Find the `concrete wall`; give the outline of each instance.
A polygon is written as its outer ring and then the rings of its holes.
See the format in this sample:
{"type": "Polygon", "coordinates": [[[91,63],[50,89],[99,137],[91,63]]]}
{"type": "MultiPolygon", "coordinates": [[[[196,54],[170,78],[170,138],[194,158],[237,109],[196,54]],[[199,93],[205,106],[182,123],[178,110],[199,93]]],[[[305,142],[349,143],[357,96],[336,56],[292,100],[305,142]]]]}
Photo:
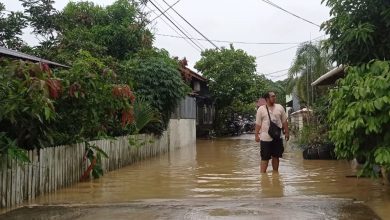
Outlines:
{"type": "Polygon", "coordinates": [[[196,142],[196,119],[171,119],[169,125],[168,129],[169,139],[169,145],[170,151],[181,148],[187,148],[195,146],[196,142]]]}

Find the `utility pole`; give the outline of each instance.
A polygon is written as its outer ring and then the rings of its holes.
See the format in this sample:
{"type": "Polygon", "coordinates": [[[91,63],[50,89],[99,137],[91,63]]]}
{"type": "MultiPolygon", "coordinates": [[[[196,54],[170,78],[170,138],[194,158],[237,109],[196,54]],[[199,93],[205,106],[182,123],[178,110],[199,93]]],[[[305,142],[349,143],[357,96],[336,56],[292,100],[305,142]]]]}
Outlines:
{"type": "MultiPolygon", "coordinates": [[[[311,75],[310,86],[311,90],[312,100],[311,100],[314,105],[314,87],[311,86],[311,84],[314,80],[314,76],[312,66],[312,61],[313,57],[311,55],[310,60],[310,69],[311,75]]],[[[311,33],[310,34],[310,44],[312,44],[311,33]]],[[[314,52],[313,50],[312,52],[314,52]]]]}
{"type": "Polygon", "coordinates": [[[306,52],[309,53],[308,56],[309,59],[307,61],[306,66],[307,64],[306,70],[307,74],[306,72],[306,87],[307,99],[306,97],[307,101],[307,109],[310,105],[310,99],[309,84],[310,67],[309,61],[311,56],[310,54],[310,50],[306,52]]]}

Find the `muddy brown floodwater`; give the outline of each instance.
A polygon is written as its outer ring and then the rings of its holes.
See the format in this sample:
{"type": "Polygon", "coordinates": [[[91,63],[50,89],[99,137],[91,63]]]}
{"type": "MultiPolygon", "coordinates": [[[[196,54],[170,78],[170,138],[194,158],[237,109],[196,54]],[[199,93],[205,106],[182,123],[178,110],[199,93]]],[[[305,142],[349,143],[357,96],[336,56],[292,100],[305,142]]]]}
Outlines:
{"type": "Polygon", "coordinates": [[[243,136],[237,139],[198,140],[196,147],[180,150],[109,173],[99,179],[89,182],[80,183],[70,188],[64,189],[52,194],[39,197],[31,204],[101,204],[128,203],[136,200],[155,199],[182,199],[187,201],[193,199],[222,199],[253,200],[260,201],[267,198],[278,198],[294,202],[294,198],[313,200],[313,199],[342,198],[354,199],[368,206],[382,219],[390,219],[390,186],[384,186],[380,180],[349,178],[356,173],[347,161],[304,161],[300,152],[288,149],[282,160],[279,174],[274,174],[271,170],[266,174],[261,175],[259,171],[259,148],[250,136],[243,136]]]}

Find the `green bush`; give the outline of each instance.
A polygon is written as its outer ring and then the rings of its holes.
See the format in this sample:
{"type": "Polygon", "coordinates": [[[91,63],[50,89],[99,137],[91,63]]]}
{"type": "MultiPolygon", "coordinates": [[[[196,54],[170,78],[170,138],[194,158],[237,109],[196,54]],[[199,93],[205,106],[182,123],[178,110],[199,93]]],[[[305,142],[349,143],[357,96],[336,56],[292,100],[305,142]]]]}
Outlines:
{"type": "Polygon", "coordinates": [[[57,118],[55,114],[54,100],[58,95],[58,89],[56,85],[59,81],[53,77],[47,66],[21,61],[13,61],[6,59],[0,60],[0,132],[5,133],[7,137],[14,141],[16,145],[26,149],[31,149],[50,145],[54,143],[49,125],[54,120],[57,118]]]}
{"type": "Polygon", "coordinates": [[[116,136],[130,134],[134,131],[134,128],[126,123],[126,115],[132,116],[132,103],[135,97],[132,93],[129,86],[117,82],[114,72],[106,67],[101,61],[93,57],[87,52],[81,51],[80,55],[71,68],[57,73],[63,82],[64,91],[60,99],[57,101],[55,106],[59,117],[53,124],[56,132],[56,144],[64,144],[76,141],[86,141],[104,137],[105,136],[116,136]]]}
{"type": "Polygon", "coordinates": [[[318,144],[327,144],[330,142],[328,138],[326,126],[325,128],[323,125],[313,121],[306,123],[301,130],[296,132],[297,134],[297,138],[296,143],[300,148],[304,149],[310,146],[312,146],[318,144]]]}
{"type": "Polygon", "coordinates": [[[349,159],[362,156],[368,159],[361,173],[376,175],[372,169],[375,164],[381,165],[389,170],[390,166],[390,67],[390,63],[385,61],[372,61],[370,63],[354,67],[348,67],[345,79],[340,80],[337,88],[332,90],[330,96],[331,104],[329,116],[330,132],[330,137],[336,146],[336,153],[339,158],[345,158],[349,159]]]}
{"type": "Polygon", "coordinates": [[[306,146],[318,144],[330,144],[329,133],[329,127],[327,123],[327,117],[329,110],[328,96],[324,94],[324,96],[317,98],[316,102],[312,105],[313,111],[305,118],[307,119],[302,130],[297,132],[297,137],[298,137],[297,141],[300,146],[306,146]]]}
{"type": "Polygon", "coordinates": [[[81,50],[72,68],[53,73],[47,65],[21,61],[12,61],[5,59],[0,62],[0,125],[1,141],[5,143],[0,150],[2,154],[8,153],[8,149],[16,146],[23,149],[30,149],[88,141],[103,138],[107,138],[138,133],[142,128],[151,122],[159,121],[158,115],[143,98],[137,100],[129,85],[120,82],[112,70],[108,69],[101,61],[93,57],[87,52],[81,50]]]}
{"type": "Polygon", "coordinates": [[[168,52],[164,50],[145,50],[138,53],[138,54],[128,61],[124,62],[123,69],[120,74],[120,78],[126,83],[133,83],[136,94],[151,104],[151,106],[158,110],[161,114],[162,121],[155,123],[151,126],[147,126],[144,130],[144,132],[150,132],[161,135],[167,126],[172,113],[179,104],[182,99],[187,95],[190,90],[189,86],[184,83],[179,71],[179,66],[176,60],[170,58],[168,52]]]}

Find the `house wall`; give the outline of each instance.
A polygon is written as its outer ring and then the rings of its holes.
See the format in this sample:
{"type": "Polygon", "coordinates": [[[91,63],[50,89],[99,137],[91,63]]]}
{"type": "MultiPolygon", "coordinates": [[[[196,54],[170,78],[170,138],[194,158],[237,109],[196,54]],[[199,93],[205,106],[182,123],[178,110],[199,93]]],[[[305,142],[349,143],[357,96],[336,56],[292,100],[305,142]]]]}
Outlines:
{"type": "Polygon", "coordinates": [[[287,107],[286,109],[286,113],[287,111],[289,118],[290,116],[290,114],[294,112],[301,110],[299,109],[301,108],[299,99],[295,92],[291,93],[293,94],[287,95],[286,96],[286,103],[292,101],[292,107],[287,107]]]}
{"type": "Polygon", "coordinates": [[[294,130],[301,130],[303,127],[303,115],[301,114],[295,114],[290,116],[291,122],[290,121],[292,128],[293,126],[294,130]]]}
{"type": "Polygon", "coordinates": [[[290,116],[291,121],[291,125],[294,129],[298,130],[302,130],[302,129],[306,122],[307,124],[308,119],[310,116],[310,112],[306,111],[300,111],[296,112],[290,116]]]}
{"type": "Polygon", "coordinates": [[[186,96],[180,103],[177,107],[176,109],[173,113],[171,117],[171,119],[196,119],[196,99],[192,97],[188,96],[186,96]]]}
{"type": "Polygon", "coordinates": [[[203,97],[202,98],[198,97],[196,98],[188,96],[184,99],[183,99],[172,115],[170,123],[172,126],[171,140],[175,146],[193,146],[196,137],[199,136],[201,137],[209,135],[209,131],[212,130],[215,113],[215,109],[213,104],[211,100],[203,97]],[[175,128],[182,129],[180,132],[181,137],[176,137],[177,132],[175,128]]]}
{"type": "Polygon", "coordinates": [[[194,119],[171,119],[169,125],[168,129],[169,135],[169,141],[170,151],[173,151],[182,148],[189,148],[195,146],[196,142],[196,120],[194,119]]]}

